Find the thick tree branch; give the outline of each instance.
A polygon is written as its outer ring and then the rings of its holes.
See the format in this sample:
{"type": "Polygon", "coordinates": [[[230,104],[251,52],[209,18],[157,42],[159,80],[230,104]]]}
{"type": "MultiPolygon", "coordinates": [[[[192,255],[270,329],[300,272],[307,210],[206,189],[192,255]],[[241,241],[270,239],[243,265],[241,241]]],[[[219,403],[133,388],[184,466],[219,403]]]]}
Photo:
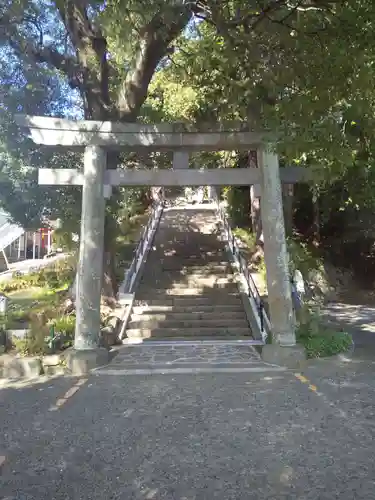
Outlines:
{"type": "Polygon", "coordinates": [[[81,88],[82,80],[82,69],[75,58],[64,55],[60,53],[52,47],[45,46],[40,48],[30,43],[26,43],[24,47],[25,51],[33,56],[36,61],[46,63],[60,71],[65,75],[71,88],[81,88]]]}
{"type": "Polygon", "coordinates": [[[138,52],[136,56],[133,69],[127,76],[120,88],[117,104],[120,119],[135,120],[139,110],[146,98],[149,84],[158,65],[165,55],[167,54],[169,45],[180,33],[185,28],[191,17],[191,11],[187,7],[175,6],[168,11],[164,11],[155,15],[153,19],[145,26],[140,31],[140,40],[138,52]]]}
{"type": "MultiPolygon", "coordinates": [[[[21,22],[21,18],[14,18],[4,13],[0,19],[0,37],[6,39],[15,52],[21,56],[26,53],[32,56],[36,62],[46,63],[50,66],[55,68],[63,73],[68,80],[69,84],[72,88],[80,88],[81,79],[80,77],[82,72],[77,60],[73,57],[59,53],[53,46],[43,46],[43,32],[40,33],[40,41],[39,46],[35,40],[27,39],[21,37],[18,31],[17,24],[21,22]]],[[[39,29],[41,29],[34,19],[26,19],[39,29]]]]}
{"type": "Polygon", "coordinates": [[[109,92],[109,64],[107,58],[107,42],[99,26],[92,23],[89,18],[88,11],[90,4],[87,0],[55,0],[55,4],[63,21],[72,43],[76,51],[78,61],[82,69],[82,93],[85,103],[86,118],[91,118],[102,119],[110,117],[111,111],[109,92]]]}

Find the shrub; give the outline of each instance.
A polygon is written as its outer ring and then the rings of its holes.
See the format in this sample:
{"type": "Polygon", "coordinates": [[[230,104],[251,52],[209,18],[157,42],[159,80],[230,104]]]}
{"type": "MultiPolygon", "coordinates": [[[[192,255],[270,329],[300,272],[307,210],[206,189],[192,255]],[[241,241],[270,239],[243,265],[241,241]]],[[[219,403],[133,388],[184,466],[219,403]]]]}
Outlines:
{"type": "Polygon", "coordinates": [[[76,319],[72,314],[71,316],[61,316],[55,319],[49,323],[54,329],[54,337],[51,343],[50,340],[51,347],[58,349],[65,349],[73,345],[76,319]]]}
{"type": "Polygon", "coordinates": [[[287,239],[287,244],[289,256],[290,270],[292,275],[296,269],[300,270],[303,276],[307,276],[310,270],[315,269],[324,272],[324,265],[323,260],[319,257],[311,246],[295,237],[287,239]]]}
{"type": "Polygon", "coordinates": [[[58,333],[63,334],[72,338],[73,338],[74,335],[76,319],[74,315],[69,315],[71,316],[62,316],[54,320],[50,323],[54,326],[55,333],[58,333]]]}
{"type": "Polygon", "coordinates": [[[22,339],[14,339],[13,343],[17,352],[24,356],[38,356],[46,354],[50,352],[50,349],[47,341],[48,337],[48,327],[40,322],[35,320],[31,323],[29,332],[26,338],[22,339]]]}
{"type": "Polygon", "coordinates": [[[305,322],[299,325],[296,332],[297,342],[305,346],[307,357],[312,358],[326,357],[348,351],[352,347],[353,343],[351,335],[346,332],[337,331],[330,327],[322,324],[318,317],[312,314],[311,314],[306,318],[305,322]]]}

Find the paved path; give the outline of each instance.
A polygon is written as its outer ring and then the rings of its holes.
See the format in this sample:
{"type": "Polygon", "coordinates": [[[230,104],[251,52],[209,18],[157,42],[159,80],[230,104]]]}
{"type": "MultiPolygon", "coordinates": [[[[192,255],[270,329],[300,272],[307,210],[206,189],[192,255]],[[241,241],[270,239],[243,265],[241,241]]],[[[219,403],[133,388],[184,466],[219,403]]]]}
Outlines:
{"type": "MultiPolygon", "coordinates": [[[[210,372],[194,374],[153,373],[127,375],[121,372],[98,371],[86,379],[60,378],[35,383],[3,383],[0,392],[0,498],[23,500],[167,499],[192,500],[220,499],[224,500],[273,499],[277,500],[330,499],[350,500],[375,498],[374,399],[375,365],[371,362],[356,361],[342,362],[316,362],[301,374],[274,371],[222,373],[213,368],[210,372]]],[[[234,364],[238,354],[232,354],[234,364]]],[[[221,354],[218,348],[215,360],[221,354]]]]}
{"type": "Polygon", "coordinates": [[[261,359],[259,354],[249,341],[243,340],[214,341],[183,341],[179,342],[167,341],[154,341],[137,345],[129,345],[118,349],[118,353],[114,360],[107,366],[95,370],[95,374],[128,375],[169,374],[218,373],[234,373],[278,371],[284,371],[284,368],[264,363],[261,359]]]}
{"type": "Polygon", "coordinates": [[[321,313],[324,318],[340,326],[345,330],[352,334],[355,344],[355,350],[357,355],[364,356],[369,356],[375,358],[375,306],[357,305],[337,302],[329,304],[322,309],[321,313]]]}

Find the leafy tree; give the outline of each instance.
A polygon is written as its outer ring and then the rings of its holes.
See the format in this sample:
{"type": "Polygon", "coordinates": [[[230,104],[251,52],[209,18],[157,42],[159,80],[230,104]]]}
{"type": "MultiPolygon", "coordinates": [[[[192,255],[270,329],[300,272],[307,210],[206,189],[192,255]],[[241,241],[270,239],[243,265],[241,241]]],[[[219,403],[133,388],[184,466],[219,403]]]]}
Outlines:
{"type": "MultiPolygon", "coordinates": [[[[41,0],[18,0],[17,2],[7,1],[0,9],[0,35],[6,47],[11,47],[18,57],[27,54],[34,62],[34,67],[47,67],[65,79],[71,88],[78,91],[82,105],[82,114],[86,119],[135,121],[146,98],[149,84],[155,71],[167,53],[171,43],[185,27],[192,14],[185,4],[173,1],[148,3],[141,1],[115,1],[105,2],[78,0],[59,0],[48,2],[41,0]]],[[[116,191],[107,208],[105,245],[107,278],[112,278],[114,291],[116,291],[115,275],[114,242],[117,215],[120,205],[121,195],[116,191]]],[[[109,168],[115,168],[121,161],[121,155],[109,154],[109,168]]]]}
{"type": "Polygon", "coordinates": [[[11,48],[4,46],[0,52],[0,79],[2,83],[2,91],[0,95],[0,166],[0,205],[9,213],[13,220],[26,228],[34,229],[40,227],[44,219],[62,218],[66,221],[74,222],[71,226],[71,230],[77,230],[79,218],[80,191],[74,188],[52,188],[37,185],[37,167],[42,166],[60,167],[61,163],[74,168],[80,159],[78,154],[66,151],[62,155],[50,149],[37,147],[27,137],[20,135],[13,118],[14,114],[21,111],[31,114],[50,114],[61,115],[72,105],[70,95],[63,83],[56,74],[43,67],[36,67],[27,54],[17,55],[11,48]]]}

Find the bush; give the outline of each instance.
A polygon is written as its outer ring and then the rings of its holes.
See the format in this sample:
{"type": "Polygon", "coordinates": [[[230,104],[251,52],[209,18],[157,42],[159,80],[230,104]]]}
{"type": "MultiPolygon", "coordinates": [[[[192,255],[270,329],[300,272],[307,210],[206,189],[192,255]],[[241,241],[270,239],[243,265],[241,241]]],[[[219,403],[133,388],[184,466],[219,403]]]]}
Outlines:
{"type": "Polygon", "coordinates": [[[332,356],[341,353],[346,352],[352,347],[353,343],[351,335],[346,332],[341,332],[322,324],[316,316],[310,314],[305,323],[299,325],[296,332],[297,342],[301,344],[305,347],[307,356],[309,358],[315,358],[332,356]]]}
{"type": "Polygon", "coordinates": [[[54,338],[51,347],[54,347],[56,349],[65,349],[73,345],[76,319],[72,314],[71,316],[61,316],[55,319],[49,323],[54,329],[54,338]]]}
{"type": "Polygon", "coordinates": [[[50,324],[54,326],[55,333],[59,333],[64,335],[69,336],[72,338],[74,337],[75,326],[76,320],[75,316],[71,315],[72,316],[62,316],[53,320],[50,324]]]}
{"type": "Polygon", "coordinates": [[[321,258],[317,253],[315,249],[311,248],[311,246],[295,237],[293,238],[287,238],[287,245],[289,256],[290,269],[292,276],[296,269],[300,270],[303,276],[307,276],[310,270],[315,269],[324,272],[324,264],[321,258]]]}
{"type": "Polygon", "coordinates": [[[48,343],[48,327],[40,322],[35,320],[31,323],[29,332],[26,338],[22,339],[14,339],[13,343],[17,352],[23,356],[40,356],[49,353],[50,349],[48,343]]]}

